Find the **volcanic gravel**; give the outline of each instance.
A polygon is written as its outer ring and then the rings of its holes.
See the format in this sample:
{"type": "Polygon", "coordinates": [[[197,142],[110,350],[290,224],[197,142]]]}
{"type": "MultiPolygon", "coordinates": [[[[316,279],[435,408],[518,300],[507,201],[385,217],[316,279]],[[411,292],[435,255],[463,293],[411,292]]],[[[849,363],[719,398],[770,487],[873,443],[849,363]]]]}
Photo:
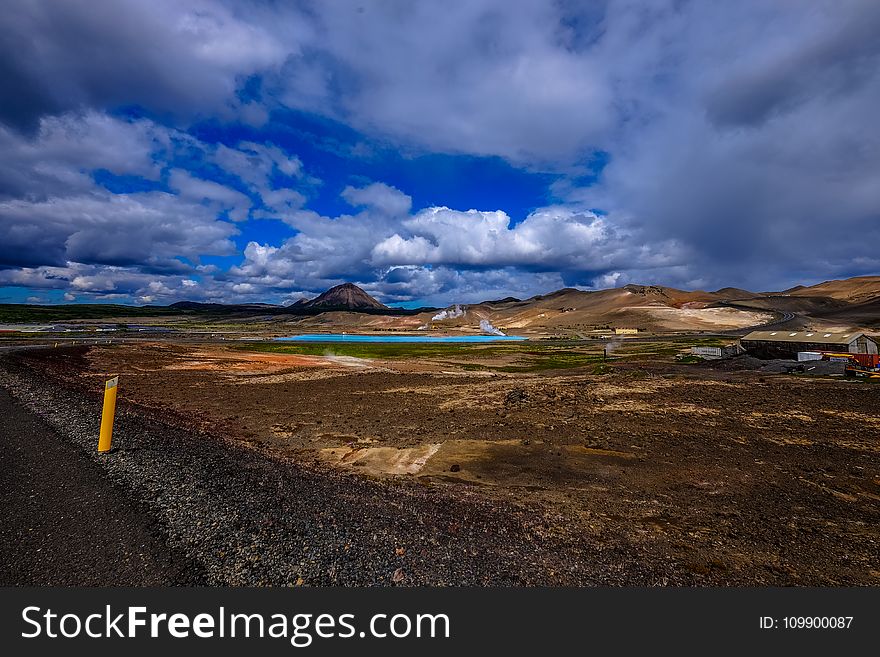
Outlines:
{"type": "MultiPolygon", "coordinates": [[[[117,413],[113,451],[102,456],[96,453],[101,397],[65,386],[57,377],[35,372],[10,356],[0,358],[0,383],[22,405],[55,431],[36,431],[24,422],[17,428],[52,451],[47,441],[62,440],[82,457],[70,460],[69,467],[56,469],[59,490],[97,471],[144,516],[143,524],[179,564],[186,564],[186,576],[159,576],[158,581],[215,585],[347,585],[644,585],[701,583],[701,579],[673,560],[654,554],[645,545],[601,544],[559,529],[557,518],[521,506],[485,499],[461,485],[455,489],[400,480],[375,481],[358,475],[311,469],[223,439],[170,427],[141,415],[136,408],[124,404],[117,413]]],[[[122,584],[131,580],[108,563],[106,584],[122,584]]],[[[97,535],[104,531],[107,519],[98,514],[88,520],[97,535]]],[[[10,523],[27,523],[30,519],[12,517],[10,523]]],[[[67,584],[90,583],[74,576],[67,584]]],[[[13,584],[28,583],[23,573],[13,584]]]]}
{"type": "Polygon", "coordinates": [[[200,579],[185,560],[175,560],[152,527],[150,514],[107,478],[100,464],[89,458],[76,446],[62,439],[44,422],[17,403],[0,387],[0,433],[6,440],[0,455],[0,495],[4,502],[4,518],[0,526],[0,585],[22,584],[40,586],[115,584],[133,586],[192,583],[200,579]]]}

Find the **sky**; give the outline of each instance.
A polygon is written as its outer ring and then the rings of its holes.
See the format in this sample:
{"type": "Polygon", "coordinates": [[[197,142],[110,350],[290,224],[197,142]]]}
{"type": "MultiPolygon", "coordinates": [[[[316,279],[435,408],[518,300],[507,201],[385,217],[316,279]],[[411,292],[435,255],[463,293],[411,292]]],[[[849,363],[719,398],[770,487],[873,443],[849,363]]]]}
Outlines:
{"type": "Polygon", "coordinates": [[[165,304],[177,301],[290,303],[344,282],[354,282],[385,303],[408,306],[468,303],[511,296],[523,298],[565,287],[598,289],[636,283],[711,290],[731,285],[761,292],[880,271],[880,3],[873,0],[595,0],[307,1],[141,0],[6,0],[0,23],[0,302],[165,304]]]}

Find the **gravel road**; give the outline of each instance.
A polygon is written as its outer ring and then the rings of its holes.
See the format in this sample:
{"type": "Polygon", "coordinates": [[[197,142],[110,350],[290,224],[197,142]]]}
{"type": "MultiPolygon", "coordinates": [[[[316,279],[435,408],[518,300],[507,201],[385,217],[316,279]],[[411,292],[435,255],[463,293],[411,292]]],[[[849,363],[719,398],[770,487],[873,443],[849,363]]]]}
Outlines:
{"type": "Polygon", "coordinates": [[[462,486],[453,489],[401,481],[379,481],[336,471],[316,471],[222,439],[168,427],[124,405],[118,411],[113,452],[100,456],[95,451],[101,397],[70,388],[5,356],[0,358],[0,387],[5,387],[2,436],[7,457],[1,486],[18,502],[4,520],[2,536],[3,553],[22,552],[0,570],[5,583],[95,584],[90,559],[103,559],[102,583],[185,583],[215,585],[642,585],[695,583],[693,575],[674,562],[645,552],[646,548],[618,542],[605,546],[557,529],[552,518],[522,507],[488,500],[462,486]],[[121,558],[98,557],[92,536],[106,536],[113,527],[117,533],[108,543],[121,558]],[[87,510],[87,501],[97,497],[103,501],[87,510]],[[83,543],[71,551],[71,536],[83,543]]]}

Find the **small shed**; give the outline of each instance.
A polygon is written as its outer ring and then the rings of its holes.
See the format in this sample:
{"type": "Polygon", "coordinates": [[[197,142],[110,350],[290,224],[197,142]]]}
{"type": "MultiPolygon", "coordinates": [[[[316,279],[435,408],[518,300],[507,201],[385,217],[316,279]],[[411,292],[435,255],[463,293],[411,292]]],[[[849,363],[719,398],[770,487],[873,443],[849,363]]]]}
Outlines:
{"type": "Polygon", "coordinates": [[[715,358],[723,358],[737,355],[742,351],[739,345],[734,344],[715,347],[699,346],[691,347],[691,354],[697,356],[708,359],[715,358]]]}
{"type": "Polygon", "coordinates": [[[740,339],[741,345],[748,353],[765,358],[796,358],[799,352],[840,352],[870,354],[878,354],[878,343],[861,332],[840,333],[820,331],[779,331],[754,331],[740,339]]]}

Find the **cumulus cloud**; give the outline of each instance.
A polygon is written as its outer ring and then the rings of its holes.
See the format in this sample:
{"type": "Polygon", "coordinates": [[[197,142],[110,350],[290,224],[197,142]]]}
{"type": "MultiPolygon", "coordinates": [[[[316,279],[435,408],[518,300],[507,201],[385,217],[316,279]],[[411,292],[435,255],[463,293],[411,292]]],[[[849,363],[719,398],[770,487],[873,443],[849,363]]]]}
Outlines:
{"type": "Polygon", "coordinates": [[[0,128],[0,140],[5,148],[0,177],[0,284],[46,289],[58,289],[94,297],[111,295],[160,298],[174,293],[185,275],[192,275],[203,255],[228,255],[236,252],[231,237],[238,231],[232,224],[218,219],[218,210],[228,208],[233,215],[247,206],[247,196],[175,169],[168,177],[174,193],[158,190],[117,195],[94,182],[95,169],[152,180],[157,185],[161,184],[163,165],[173,140],[173,131],[146,120],[127,121],[91,111],[44,118],[32,136],[0,128]]]}
{"type": "Polygon", "coordinates": [[[237,231],[230,224],[217,220],[217,213],[199,202],[206,198],[233,206],[237,193],[207,181],[200,181],[179,170],[172,173],[171,181],[182,193],[178,195],[159,191],[116,195],[96,184],[91,175],[94,169],[104,169],[116,174],[158,178],[161,171],[154,157],[170,143],[169,131],[149,121],[126,121],[92,113],[45,118],[33,138],[6,130],[0,132],[0,138],[7,147],[3,160],[2,178],[10,181],[5,199],[0,200],[0,267],[44,265],[59,266],[71,261],[86,264],[128,265],[133,264],[168,268],[181,265],[177,258],[196,260],[203,254],[228,254],[234,250],[229,238],[237,231]]]}
{"type": "Polygon", "coordinates": [[[242,221],[247,219],[251,203],[250,199],[242,193],[215,182],[198,178],[183,170],[173,168],[169,175],[169,186],[183,198],[199,202],[206,201],[220,211],[226,212],[232,221],[242,221]]]}
{"type": "Polygon", "coordinates": [[[406,301],[414,299],[480,301],[494,296],[531,295],[564,286],[563,272],[597,272],[583,277],[582,284],[589,285],[602,272],[615,268],[670,270],[683,265],[688,254],[675,243],[646,244],[634,233],[617,230],[593,212],[558,205],[537,210],[515,225],[504,212],[458,211],[438,206],[399,216],[410,204],[409,197],[390,187],[375,183],[361,188],[347,188],[342,195],[351,203],[364,206],[358,214],[327,217],[310,212],[296,212],[286,219],[298,232],[278,247],[254,242],[246,246],[244,263],[230,269],[229,274],[268,293],[296,287],[317,291],[346,280],[354,280],[386,301],[406,301]]]}
{"type": "MultiPolygon", "coordinates": [[[[880,149],[874,116],[880,100],[880,5],[870,0],[794,3],[737,2],[733,4],[611,1],[604,3],[519,3],[517,13],[491,0],[447,7],[423,2],[401,9],[388,5],[370,6],[363,12],[324,2],[316,12],[329,31],[321,47],[325,58],[292,57],[284,64],[291,77],[277,79],[285,103],[338,117],[360,128],[417,148],[503,157],[522,166],[554,170],[566,176],[555,188],[562,201],[606,211],[606,225],[624,232],[641,231],[647,243],[672,242],[691,252],[689,272],[669,268],[659,282],[772,288],[837,276],[876,273],[880,260],[870,246],[880,239],[878,208],[880,149]],[[579,179],[594,151],[607,153],[608,163],[595,185],[583,185],[579,179]],[[304,96],[286,81],[309,77],[330,82],[341,75],[355,83],[314,85],[304,96]],[[821,257],[810,257],[814,234],[836,235],[823,244],[821,257]]],[[[440,254],[429,235],[400,236],[382,247],[416,259],[440,254]]],[[[456,250],[467,261],[466,245],[456,250]]]]}
{"type": "Polygon", "coordinates": [[[501,211],[487,212],[472,210],[462,212],[443,207],[427,208],[401,223],[402,230],[379,242],[373,249],[372,260],[377,265],[404,264],[441,264],[451,266],[516,266],[541,270],[604,270],[616,262],[632,266],[674,264],[674,245],[667,245],[664,251],[656,253],[649,251],[632,252],[632,242],[628,242],[629,235],[616,229],[594,213],[559,206],[539,209],[514,226],[509,215],[501,211]]]}
{"type": "Polygon", "coordinates": [[[589,148],[613,122],[612,76],[601,59],[585,57],[561,19],[579,17],[568,3],[520,2],[512,12],[508,3],[492,0],[476,2],[444,4],[425,2],[400,5],[381,3],[358,7],[344,3],[317,3],[310,8],[308,21],[319,27],[302,35],[307,48],[287,58],[280,74],[266,79],[282,104],[331,115],[363,129],[437,150],[488,155],[499,154],[522,161],[537,158],[545,162],[589,148]],[[336,85],[338,79],[352,80],[352,84],[336,85]],[[316,50],[322,57],[309,56],[316,50]]]}
{"type": "Polygon", "coordinates": [[[202,206],[180,202],[175,196],[159,192],[145,194],[117,195],[102,193],[32,202],[20,200],[0,202],[0,266],[43,265],[57,265],[72,261],[84,263],[126,265],[137,264],[158,265],[179,257],[197,259],[202,253],[227,254],[234,252],[229,238],[235,229],[227,223],[217,221],[214,214],[202,206]]]}
{"type": "Polygon", "coordinates": [[[93,111],[43,117],[33,137],[27,137],[0,123],[0,149],[3,153],[0,163],[0,198],[27,196],[31,198],[82,191],[92,188],[91,170],[104,169],[119,175],[134,175],[150,179],[158,178],[161,171],[154,158],[167,149],[170,142],[168,129],[146,120],[124,120],[93,111]]]}
{"type": "Polygon", "coordinates": [[[276,175],[296,180],[305,177],[300,160],[274,145],[245,142],[232,146],[206,144],[183,132],[145,119],[129,120],[94,111],[44,117],[33,133],[21,133],[0,125],[0,143],[5,149],[0,171],[0,284],[71,290],[80,297],[132,299],[146,303],[187,298],[243,300],[248,293],[258,290],[252,283],[241,286],[215,267],[199,265],[203,256],[236,254],[232,237],[240,231],[228,221],[243,222],[254,216],[294,212],[306,201],[300,191],[271,184],[276,175]],[[183,149],[197,166],[211,164],[241,181],[240,190],[205,177],[203,172],[195,172],[172,165],[183,149]],[[154,190],[118,194],[96,182],[96,171],[148,181],[154,190]]]}
{"type": "MultiPolygon", "coordinates": [[[[244,141],[231,148],[222,143],[212,147],[201,146],[207,161],[214,164],[226,172],[237,177],[252,194],[259,196],[268,211],[254,214],[259,217],[282,215],[302,207],[306,201],[306,197],[300,192],[285,185],[278,186],[272,182],[277,174],[286,179],[301,179],[305,177],[301,161],[297,156],[287,154],[274,144],[261,144],[244,141]]],[[[313,181],[310,177],[308,183],[313,181]]]]}
{"type": "Polygon", "coordinates": [[[347,186],[342,193],[342,197],[354,207],[369,207],[390,216],[398,216],[405,215],[410,211],[412,204],[411,198],[395,188],[382,183],[374,183],[361,188],[347,186]]]}
{"type": "Polygon", "coordinates": [[[275,169],[286,176],[291,177],[299,177],[302,173],[302,165],[298,157],[288,155],[275,145],[269,144],[259,144],[251,142],[241,142],[234,149],[221,144],[217,146],[212,158],[215,163],[225,170],[237,176],[247,183],[258,187],[264,185],[275,169]]]}
{"type": "Polygon", "coordinates": [[[451,298],[467,304],[508,297],[526,298],[565,287],[566,283],[558,272],[525,272],[521,269],[512,267],[482,270],[474,269],[463,270],[444,266],[401,266],[382,271],[375,280],[363,282],[364,289],[388,302],[408,302],[418,299],[429,305],[444,306],[451,298]]]}

